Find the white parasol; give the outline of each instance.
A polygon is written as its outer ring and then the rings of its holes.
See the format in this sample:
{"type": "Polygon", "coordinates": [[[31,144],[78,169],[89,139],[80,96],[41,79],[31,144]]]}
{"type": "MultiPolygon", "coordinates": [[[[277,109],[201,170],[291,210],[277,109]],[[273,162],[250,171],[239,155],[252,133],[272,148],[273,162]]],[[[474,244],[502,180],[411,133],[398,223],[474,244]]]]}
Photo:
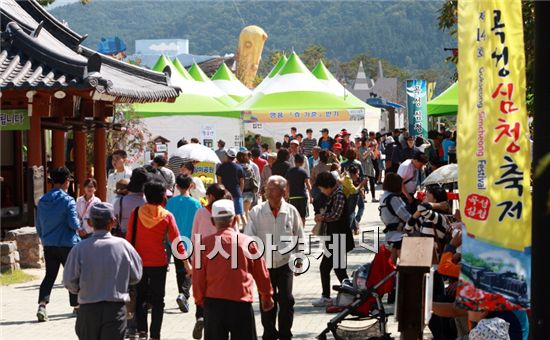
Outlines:
{"type": "Polygon", "coordinates": [[[425,186],[429,185],[440,184],[453,183],[458,181],[458,168],[457,164],[449,164],[439,168],[434,171],[423,181],[422,185],[425,186]]]}
{"type": "Polygon", "coordinates": [[[201,144],[194,143],[190,143],[182,146],[171,155],[174,156],[178,156],[184,159],[190,159],[195,161],[204,162],[220,163],[220,160],[215,152],[211,149],[201,144]]]}

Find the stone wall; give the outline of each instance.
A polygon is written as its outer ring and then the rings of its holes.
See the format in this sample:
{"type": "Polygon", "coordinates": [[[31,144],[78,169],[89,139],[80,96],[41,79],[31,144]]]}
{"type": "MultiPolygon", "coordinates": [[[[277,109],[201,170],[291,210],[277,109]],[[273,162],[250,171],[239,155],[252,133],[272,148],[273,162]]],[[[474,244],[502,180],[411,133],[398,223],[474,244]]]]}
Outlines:
{"type": "Polygon", "coordinates": [[[0,271],[3,273],[8,272],[12,272],[20,269],[20,257],[17,248],[16,243],[12,241],[7,242],[0,242],[0,253],[1,257],[0,271]]]}
{"type": "Polygon", "coordinates": [[[5,241],[15,241],[16,243],[20,259],[19,263],[22,268],[42,268],[43,263],[44,263],[42,246],[35,227],[25,227],[6,232],[5,241]]]}

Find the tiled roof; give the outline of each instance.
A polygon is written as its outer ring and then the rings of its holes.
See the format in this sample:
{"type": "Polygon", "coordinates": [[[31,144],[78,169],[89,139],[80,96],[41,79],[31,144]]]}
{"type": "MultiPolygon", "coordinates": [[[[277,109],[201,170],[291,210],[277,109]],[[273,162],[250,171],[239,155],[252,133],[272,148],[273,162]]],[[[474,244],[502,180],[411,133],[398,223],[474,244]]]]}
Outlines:
{"type": "Polygon", "coordinates": [[[45,89],[52,90],[72,88],[77,89],[89,89],[115,98],[116,102],[138,102],[173,101],[178,95],[179,89],[168,85],[168,78],[163,74],[143,69],[111,58],[79,45],[85,37],[80,36],[63,25],[45,11],[34,1],[0,0],[1,28],[0,72],[0,86],[1,90],[14,89],[45,89]]]}

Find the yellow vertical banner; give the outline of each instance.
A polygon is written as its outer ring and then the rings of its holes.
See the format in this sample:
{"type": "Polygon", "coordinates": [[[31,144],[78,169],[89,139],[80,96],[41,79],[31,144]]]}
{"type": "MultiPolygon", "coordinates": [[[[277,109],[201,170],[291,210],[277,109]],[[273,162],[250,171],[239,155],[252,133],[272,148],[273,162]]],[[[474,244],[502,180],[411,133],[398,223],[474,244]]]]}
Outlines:
{"type": "Polygon", "coordinates": [[[520,0],[486,0],[480,1],[460,0],[458,4],[459,86],[458,134],[457,149],[459,172],[460,210],[467,233],[463,234],[461,285],[457,299],[464,307],[475,310],[505,310],[529,307],[531,227],[530,146],[526,104],[526,87],[522,13],[520,0]]]}

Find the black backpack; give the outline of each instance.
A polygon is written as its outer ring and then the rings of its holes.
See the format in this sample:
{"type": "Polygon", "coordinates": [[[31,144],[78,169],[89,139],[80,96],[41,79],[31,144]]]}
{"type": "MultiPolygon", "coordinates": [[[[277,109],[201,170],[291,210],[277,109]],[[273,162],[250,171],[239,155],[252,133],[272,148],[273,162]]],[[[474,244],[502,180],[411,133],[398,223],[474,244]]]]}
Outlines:
{"type": "MultiPolygon", "coordinates": [[[[387,209],[390,213],[393,216],[397,217],[402,222],[406,222],[401,220],[401,219],[397,214],[391,204],[391,200],[395,197],[401,198],[402,197],[398,194],[390,193],[381,203],[379,207],[378,206],[379,211],[379,215],[380,217],[382,213],[382,209],[387,209]]],[[[397,230],[399,223],[395,223],[393,224],[387,225],[383,232],[386,233],[390,230],[397,230]]]]}

